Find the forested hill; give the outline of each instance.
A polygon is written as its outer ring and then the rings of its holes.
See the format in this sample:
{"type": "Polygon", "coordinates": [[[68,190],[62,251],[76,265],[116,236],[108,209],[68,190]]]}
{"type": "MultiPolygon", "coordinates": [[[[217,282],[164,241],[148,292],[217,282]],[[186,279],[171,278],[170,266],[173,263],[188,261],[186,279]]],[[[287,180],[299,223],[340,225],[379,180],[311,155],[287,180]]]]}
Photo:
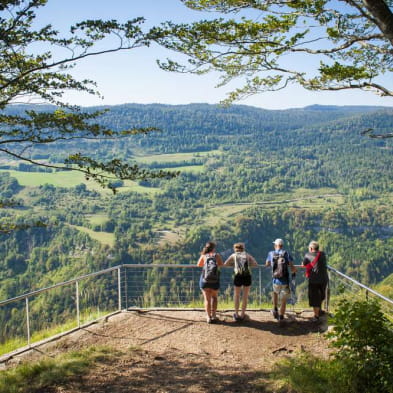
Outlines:
{"type": "MultiPolygon", "coordinates": [[[[75,173],[40,171],[35,167],[1,156],[0,195],[2,199],[14,198],[18,203],[15,207],[1,210],[1,219],[24,224],[36,220],[46,223],[45,227],[33,227],[0,235],[0,298],[4,299],[84,273],[123,263],[195,263],[204,242],[210,239],[217,241],[219,251],[230,250],[234,241],[245,241],[249,250],[262,264],[274,238],[282,237],[299,263],[310,239],[318,240],[328,255],[330,264],[367,284],[377,284],[393,273],[391,258],[393,251],[393,139],[374,139],[361,134],[371,127],[376,134],[390,132],[393,128],[393,108],[359,106],[313,106],[305,108],[273,111],[244,106],[221,107],[204,104],[196,104],[179,106],[127,104],[109,107],[99,120],[102,124],[115,129],[127,129],[138,126],[154,126],[160,128],[160,132],[110,141],[77,141],[30,149],[31,158],[60,164],[71,151],[98,156],[104,160],[119,158],[153,169],[173,169],[182,173],[175,179],[138,182],[116,182],[120,192],[114,196],[75,173]]],[[[167,289],[152,282],[149,298],[154,299],[164,296],[167,289]]],[[[19,114],[32,106],[14,106],[7,111],[19,114]]],[[[39,111],[52,107],[33,107],[39,111]]],[[[97,106],[86,111],[106,108],[97,106]]],[[[299,286],[300,295],[305,287],[299,286]]]]}

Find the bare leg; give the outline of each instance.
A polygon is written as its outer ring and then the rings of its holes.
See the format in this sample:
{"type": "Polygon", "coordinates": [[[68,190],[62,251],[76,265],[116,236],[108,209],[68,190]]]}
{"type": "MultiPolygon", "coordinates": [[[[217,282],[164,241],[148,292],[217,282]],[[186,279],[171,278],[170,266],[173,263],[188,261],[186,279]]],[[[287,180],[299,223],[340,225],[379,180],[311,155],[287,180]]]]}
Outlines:
{"type": "Polygon", "coordinates": [[[284,316],[286,308],[286,297],[284,296],[281,301],[280,310],[280,316],[284,316]]]}
{"type": "Polygon", "coordinates": [[[317,317],[321,316],[320,315],[320,307],[313,307],[314,312],[314,316],[317,317]]]}
{"type": "Polygon", "coordinates": [[[247,306],[249,293],[251,286],[243,286],[242,306],[241,317],[242,319],[243,317],[244,319],[247,306]]]}
{"type": "Polygon", "coordinates": [[[273,303],[274,309],[278,308],[278,294],[275,292],[273,292],[273,303]]]}
{"type": "Polygon", "coordinates": [[[235,313],[237,316],[239,311],[240,297],[241,287],[239,286],[234,286],[234,301],[235,313]]]}
{"type": "Polygon", "coordinates": [[[218,301],[218,290],[214,290],[216,291],[212,291],[211,302],[211,317],[215,318],[216,316],[217,307],[218,301]]]}
{"type": "Polygon", "coordinates": [[[210,318],[211,314],[211,293],[209,289],[202,289],[202,292],[204,297],[204,301],[205,309],[207,316],[208,317],[210,318]]]}

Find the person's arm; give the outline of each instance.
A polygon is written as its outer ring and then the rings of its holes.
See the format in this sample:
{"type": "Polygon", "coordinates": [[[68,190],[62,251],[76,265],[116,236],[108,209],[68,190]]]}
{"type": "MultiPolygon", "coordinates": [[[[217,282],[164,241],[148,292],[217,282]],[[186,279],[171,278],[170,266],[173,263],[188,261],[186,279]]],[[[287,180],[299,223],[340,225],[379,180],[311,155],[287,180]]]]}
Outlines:
{"type": "Polygon", "coordinates": [[[297,272],[297,268],[294,266],[293,261],[290,261],[289,264],[290,269],[292,274],[296,273],[297,272]]]}
{"type": "Polygon", "coordinates": [[[269,252],[266,259],[265,266],[271,266],[271,261],[272,263],[271,258],[271,253],[269,252]]]}
{"type": "Polygon", "coordinates": [[[305,266],[311,262],[305,257],[304,258],[302,262],[302,265],[305,266]]]}
{"type": "Polygon", "coordinates": [[[198,267],[202,267],[204,266],[205,258],[204,260],[204,255],[201,255],[198,261],[197,265],[198,267]]]}
{"type": "Polygon", "coordinates": [[[296,273],[297,271],[296,267],[294,265],[293,256],[292,258],[291,254],[287,251],[288,262],[289,266],[290,269],[292,274],[296,273]]]}
{"type": "Polygon", "coordinates": [[[228,257],[226,261],[224,262],[224,266],[234,266],[234,258],[233,253],[232,255],[228,257]]]}
{"type": "Polygon", "coordinates": [[[248,255],[248,259],[250,264],[250,266],[255,267],[259,266],[258,265],[257,261],[255,259],[252,255],[248,254],[246,255],[248,255]]]}
{"type": "Polygon", "coordinates": [[[220,254],[217,254],[216,257],[217,262],[217,266],[221,267],[222,265],[223,267],[224,263],[220,254]]]}

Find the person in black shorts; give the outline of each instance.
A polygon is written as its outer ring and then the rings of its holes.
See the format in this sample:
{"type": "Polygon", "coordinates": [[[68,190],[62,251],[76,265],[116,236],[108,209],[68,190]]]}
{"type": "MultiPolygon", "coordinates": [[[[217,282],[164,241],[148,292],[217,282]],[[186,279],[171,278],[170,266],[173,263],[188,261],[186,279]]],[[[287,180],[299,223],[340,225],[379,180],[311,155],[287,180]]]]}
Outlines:
{"type": "Polygon", "coordinates": [[[207,323],[213,323],[217,321],[216,310],[217,312],[218,292],[220,284],[219,277],[219,268],[224,265],[221,256],[215,251],[216,245],[214,242],[208,241],[202,251],[197,266],[202,268],[202,272],[200,278],[199,285],[204,297],[204,301],[207,323]],[[207,277],[207,264],[213,264],[212,269],[216,270],[212,272],[216,277],[207,277]]]}
{"type": "Polygon", "coordinates": [[[321,313],[321,306],[326,297],[326,291],[328,283],[327,262],[325,253],[319,250],[319,244],[315,241],[311,241],[309,245],[309,250],[305,255],[302,263],[306,268],[306,276],[308,279],[308,291],[309,305],[313,308],[314,314],[313,321],[318,321],[321,313]]]}
{"type": "Polygon", "coordinates": [[[233,247],[235,252],[225,261],[224,266],[234,266],[234,302],[235,312],[233,316],[235,321],[243,321],[246,317],[245,311],[246,312],[248,297],[252,282],[251,267],[259,266],[253,256],[245,252],[245,247],[244,243],[235,243],[233,247]],[[240,298],[241,290],[243,290],[241,314],[239,315],[240,298]]]}

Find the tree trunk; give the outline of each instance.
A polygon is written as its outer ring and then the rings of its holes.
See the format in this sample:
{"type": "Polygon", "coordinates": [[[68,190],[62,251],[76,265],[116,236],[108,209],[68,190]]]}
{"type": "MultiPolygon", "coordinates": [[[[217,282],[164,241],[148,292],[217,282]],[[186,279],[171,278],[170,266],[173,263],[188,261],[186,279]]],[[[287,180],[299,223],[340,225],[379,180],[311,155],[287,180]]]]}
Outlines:
{"type": "Polygon", "coordinates": [[[377,25],[381,31],[390,42],[393,47],[393,14],[387,4],[382,0],[362,0],[364,5],[373,17],[377,25]]]}

